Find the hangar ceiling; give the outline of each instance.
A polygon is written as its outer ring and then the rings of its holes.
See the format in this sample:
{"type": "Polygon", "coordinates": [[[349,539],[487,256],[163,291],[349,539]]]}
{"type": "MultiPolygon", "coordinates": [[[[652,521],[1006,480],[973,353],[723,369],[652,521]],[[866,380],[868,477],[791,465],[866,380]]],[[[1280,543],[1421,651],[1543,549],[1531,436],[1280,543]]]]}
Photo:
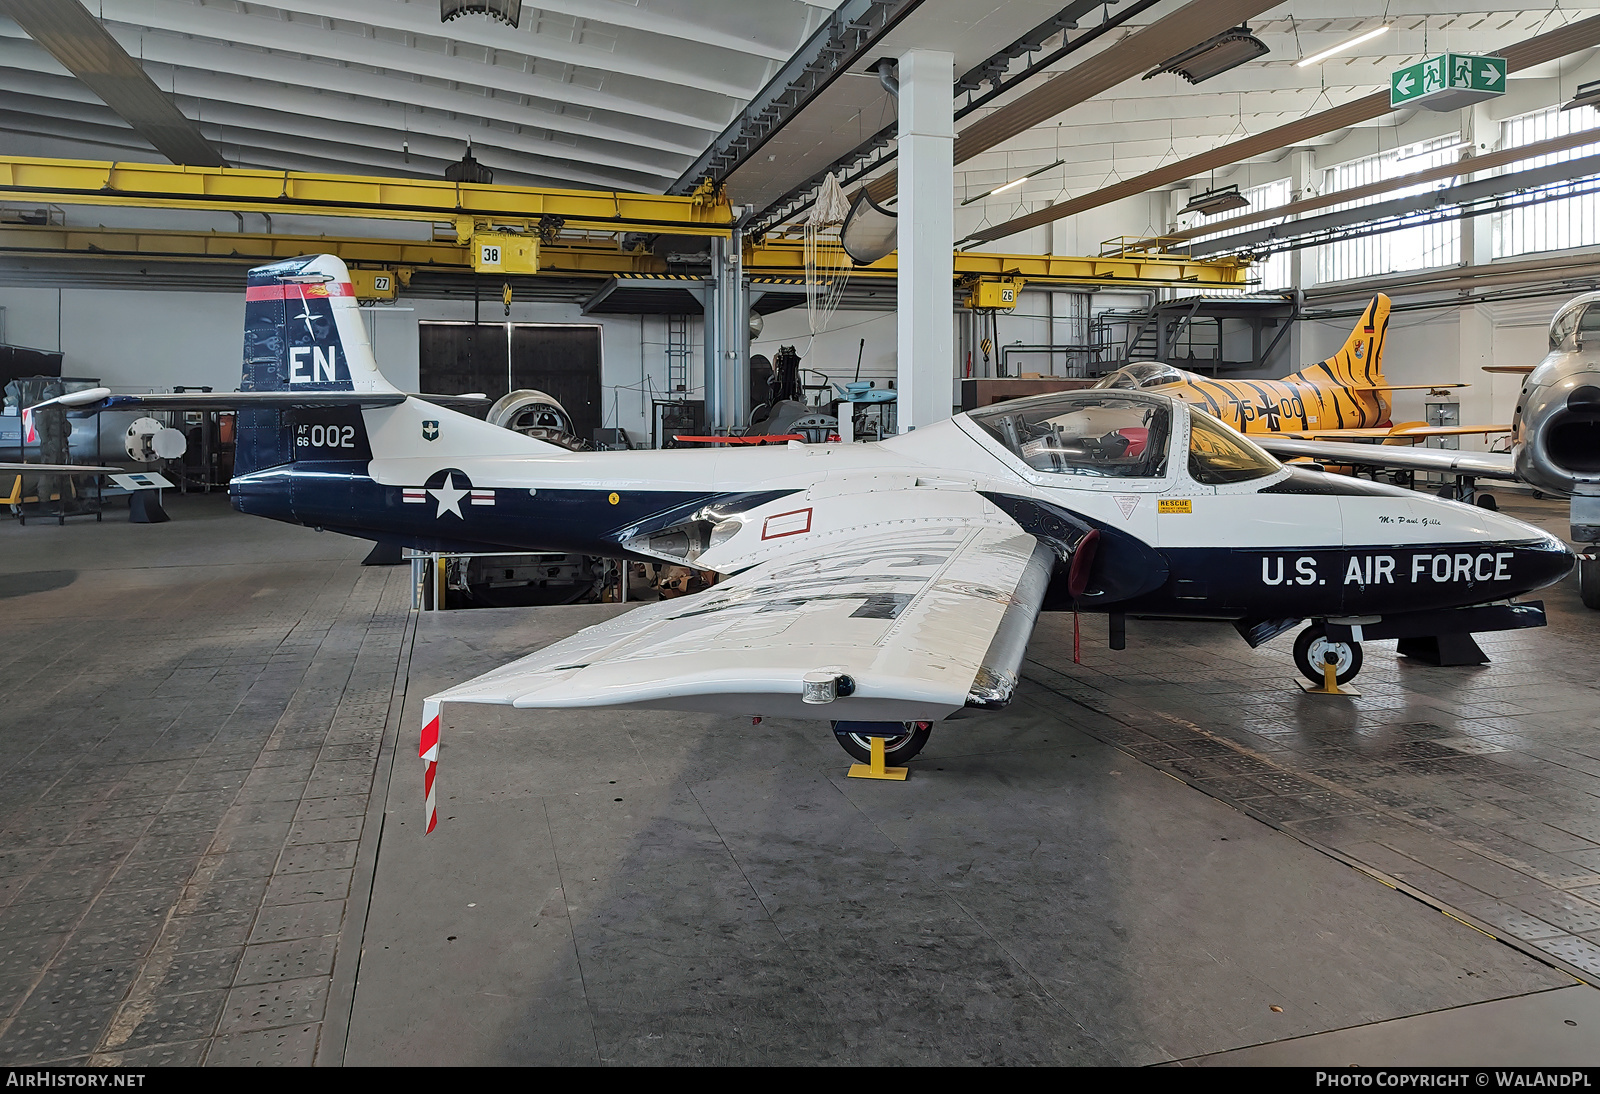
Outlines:
{"type": "MultiPolygon", "coordinates": [[[[87,0],[87,8],[233,165],[305,170],[438,175],[472,140],[477,159],[496,170],[496,182],[660,191],[692,161],[835,5],[785,0],[558,0],[524,7],[517,29],[474,15],[442,23],[438,0],[277,0],[265,4],[218,0],[87,0]]],[[[14,21],[0,14],[0,131],[44,154],[110,159],[151,157],[150,146],[14,21]]]]}
{"type": "MultiPolygon", "coordinates": [[[[957,212],[958,237],[1100,189],[1388,88],[1390,72],[1439,52],[1491,53],[1600,13],[1600,3],[1561,3],[1528,10],[1480,0],[1298,0],[1273,7],[1249,27],[1271,49],[1268,55],[1192,87],[1176,74],[1129,80],[957,167],[956,199],[979,198],[957,212]],[[1317,65],[1300,67],[1298,62],[1386,22],[1389,31],[1317,65]],[[1003,194],[982,198],[989,189],[1060,159],[1062,164],[1003,194]]],[[[1577,81],[1569,75],[1590,57],[1588,50],[1514,74],[1512,80],[1548,80],[1549,106],[1570,99],[1577,81]]],[[[1393,129],[1415,111],[1386,112],[1359,124],[1393,129]]],[[[1297,142],[1302,148],[1339,142],[1350,129],[1338,129],[1297,142]]],[[[1107,35],[1105,46],[1134,30],[1133,24],[1107,35]]],[[[1287,153],[1280,147],[1252,158],[1274,160],[1287,153]]],[[[1168,10],[1164,4],[1134,22],[1147,22],[1168,10]]],[[[1002,109],[1013,95],[986,106],[984,112],[1002,109]]]]}
{"type": "MultiPolygon", "coordinates": [[[[272,169],[437,177],[471,145],[499,183],[662,192],[690,185],[709,154],[761,103],[834,18],[866,12],[888,26],[827,87],[828,98],[744,157],[727,177],[733,200],[761,204],[814,174],[818,163],[868,148],[894,117],[894,103],[871,70],[873,60],[916,44],[955,50],[964,85],[952,89],[963,133],[1058,79],[1079,76],[1134,35],[1174,23],[1198,6],[1190,0],[706,0],[557,0],[523,7],[519,28],[471,15],[441,23],[438,0],[82,0],[89,13],[230,165],[272,169]],[[998,92],[974,72],[1017,81],[998,92]]],[[[962,161],[956,169],[957,235],[971,236],[1208,151],[1360,99],[1386,87],[1389,72],[1433,52],[1492,52],[1600,13],[1600,0],[1563,0],[1529,11],[1492,0],[1294,0],[1257,6],[1248,26],[1270,49],[1266,55],[1193,87],[1176,74],[1129,78],[962,161]],[[1385,23],[1388,32],[1319,64],[1300,67],[1299,60],[1385,23]],[[988,190],[1030,176],[1000,195],[988,190]]],[[[9,154],[106,159],[161,159],[126,120],[4,12],[47,0],[0,0],[0,147],[9,154]]],[[[1513,79],[1545,81],[1552,104],[1571,94],[1590,49],[1514,73],[1513,79]]],[[[893,174],[893,145],[878,140],[861,180],[893,174]]],[[[1300,147],[1338,142],[1349,128],[1306,137],[1300,147]]],[[[1401,111],[1356,123],[1392,127],[1410,116],[1401,111]]],[[[1287,153],[1279,148],[1254,155],[1271,161],[1287,153]]]]}

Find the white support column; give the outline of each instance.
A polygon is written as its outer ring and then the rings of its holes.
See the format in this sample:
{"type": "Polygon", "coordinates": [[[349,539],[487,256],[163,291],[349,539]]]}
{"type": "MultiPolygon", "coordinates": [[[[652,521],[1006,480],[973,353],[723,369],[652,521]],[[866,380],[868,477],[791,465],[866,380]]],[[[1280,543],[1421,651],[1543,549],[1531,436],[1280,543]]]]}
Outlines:
{"type": "MultiPolygon", "coordinates": [[[[1295,149],[1290,153],[1291,189],[1290,200],[1294,201],[1314,196],[1319,192],[1321,181],[1316,162],[1315,149],[1295,149]]],[[[1310,289],[1316,282],[1317,263],[1317,248],[1307,248],[1290,251],[1290,280],[1294,288],[1302,290],[1310,289]]]]}
{"type": "Polygon", "coordinates": [[[898,171],[899,175],[897,304],[898,308],[897,413],[901,432],[950,417],[953,395],[953,113],[951,87],[954,81],[954,58],[951,52],[913,49],[900,56],[898,64],[899,94],[898,171]]]}

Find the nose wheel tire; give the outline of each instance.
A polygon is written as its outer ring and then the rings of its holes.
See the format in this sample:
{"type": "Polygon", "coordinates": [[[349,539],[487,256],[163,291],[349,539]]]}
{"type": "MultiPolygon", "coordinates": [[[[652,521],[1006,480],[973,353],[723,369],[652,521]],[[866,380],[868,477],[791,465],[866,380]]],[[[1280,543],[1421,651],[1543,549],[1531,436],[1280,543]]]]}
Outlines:
{"type": "Polygon", "coordinates": [[[1600,610],[1600,557],[1590,558],[1580,556],[1578,565],[1579,588],[1582,601],[1587,608],[1600,610]]]}
{"type": "Polygon", "coordinates": [[[866,764],[871,762],[871,738],[880,735],[885,737],[885,766],[901,766],[921,752],[931,735],[932,723],[925,721],[897,723],[836,722],[831,723],[838,743],[857,762],[866,764]]]}
{"type": "Polygon", "coordinates": [[[1295,641],[1293,654],[1296,666],[1308,680],[1317,685],[1325,683],[1323,668],[1327,656],[1330,652],[1335,656],[1336,682],[1342,685],[1355,678],[1362,666],[1363,657],[1360,643],[1330,640],[1321,625],[1313,624],[1302,631],[1295,641]]]}

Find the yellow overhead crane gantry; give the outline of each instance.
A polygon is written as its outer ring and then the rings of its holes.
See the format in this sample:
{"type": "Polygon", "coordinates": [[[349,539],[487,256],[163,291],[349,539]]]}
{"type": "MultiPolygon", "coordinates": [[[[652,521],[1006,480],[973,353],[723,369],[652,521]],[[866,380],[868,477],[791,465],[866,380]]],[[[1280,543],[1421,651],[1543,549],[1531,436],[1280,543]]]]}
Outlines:
{"type": "MultiPolygon", "coordinates": [[[[0,157],[0,202],[269,213],[425,222],[436,226],[432,240],[181,230],[140,230],[0,223],[0,253],[107,256],[250,263],[327,251],[352,264],[383,267],[404,285],[418,268],[575,278],[646,276],[668,272],[665,260],[645,250],[623,251],[617,238],[585,239],[579,233],[732,236],[735,217],[725,198],[706,188],[684,197],[603,191],[563,190],[405,179],[152,164],[0,157]]],[[[1114,284],[1138,287],[1238,288],[1246,284],[1249,263],[1234,256],[1204,260],[1160,249],[1121,246],[1087,257],[956,252],[954,260],[956,280],[969,284],[1114,284]]],[[[748,276],[805,278],[804,248],[798,240],[745,241],[744,270],[748,276]]],[[[851,272],[852,278],[883,279],[897,276],[896,254],[851,272]]]]}

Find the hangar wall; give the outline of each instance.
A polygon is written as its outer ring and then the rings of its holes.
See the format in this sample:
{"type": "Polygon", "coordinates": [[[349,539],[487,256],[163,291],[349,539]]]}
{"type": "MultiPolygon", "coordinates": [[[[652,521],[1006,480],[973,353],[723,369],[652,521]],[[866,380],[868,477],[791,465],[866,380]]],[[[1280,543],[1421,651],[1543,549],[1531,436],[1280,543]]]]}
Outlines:
{"type": "MultiPolygon", "coordinates": [[[[115,289],[0,288],[0,308],[5,308],[6,336],[12,344],[64,352],[64,374],[99,378],[115,391],[165,390],[177,385],[237,389],[243,336],[243,296],[228,292],[157,292],[115,289]]],[[[602,326],[604,424],[626,428],[638,438],[649,435],[651,389],[660,397],[665,391],[664,320],[656,316],[585,317],[577,304],[513,302],[511,322],[576,323],[602,326]]],[[[396,307],[367,311],[369,335],[386,378],[406,391],[418,389],[418,323],[433,320],[472,320],[472,300],[402,299],[396,307]]],[[[698,321],[690,328],[690,384],[701,385],[698,321]]],[[[503,304],[486,298],[479,309],[481,322],[504,321],[503,304]]]]}

